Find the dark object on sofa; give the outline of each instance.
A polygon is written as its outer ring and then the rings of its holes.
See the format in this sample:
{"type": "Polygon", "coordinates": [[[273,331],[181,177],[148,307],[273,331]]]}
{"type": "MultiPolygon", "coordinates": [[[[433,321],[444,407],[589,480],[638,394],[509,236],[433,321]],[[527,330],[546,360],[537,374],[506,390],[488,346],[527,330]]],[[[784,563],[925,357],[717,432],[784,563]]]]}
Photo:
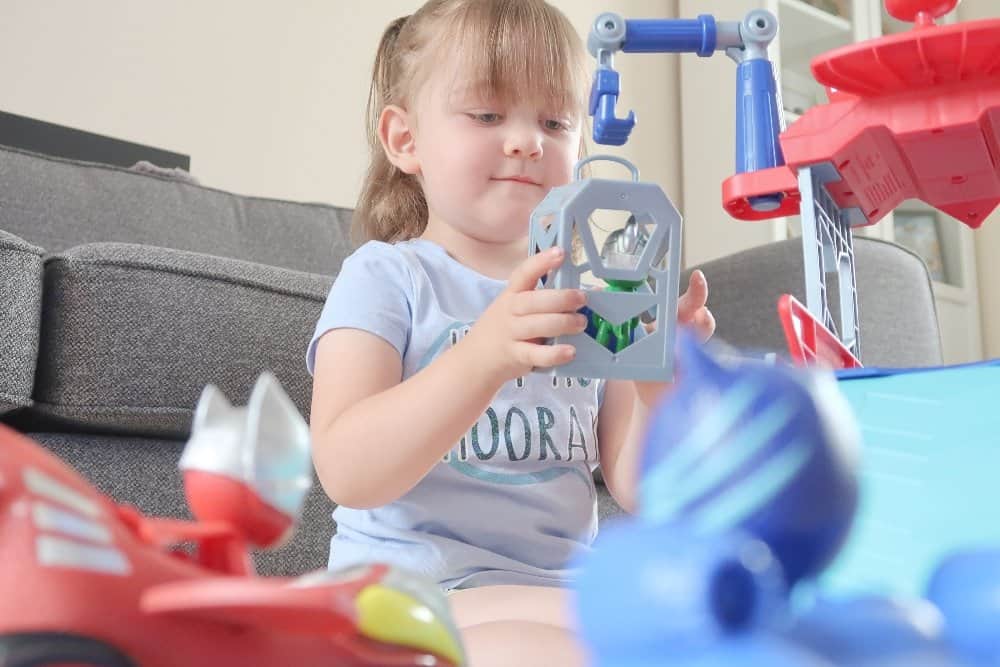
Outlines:
{"type": "MultiPolygon", "coordinates": [[[[334,276],[351,248],[348,238],[349,209],[241,196],[173,179],[111,167],[47,157],[0,147],[0,412],[0,419],[26,432],[74,465],[108,494],[154,515],[187,516],[176,463],[201,389],[211,382],[238,404],[244,404],[260,371],[271,370],[308,419],[311,382],[304,364],[305,349],[334,276]]],[[[940,364],[940,345],[929,275],[919,257],[893,244],[859,238],[856,245],[864,359],[868,365],[913,366],[940,364]]],[[[774,306],[779,293],[790,292],[804,300],[799,241],[787,241],[750,250],[702,265],[711,286],[710,307],[718,320],[718,336],[733,345],[757,351],[785,349],[774,306]]],[[[299,530],[289,545],[258,557],[260,571],[270,574],[292,574],[324,566],[333,527],[329,516],[332,505],[316,484],[299,530]]],[[[601,489],[601,516],[619,511],[605,490],[601,489]]]]}

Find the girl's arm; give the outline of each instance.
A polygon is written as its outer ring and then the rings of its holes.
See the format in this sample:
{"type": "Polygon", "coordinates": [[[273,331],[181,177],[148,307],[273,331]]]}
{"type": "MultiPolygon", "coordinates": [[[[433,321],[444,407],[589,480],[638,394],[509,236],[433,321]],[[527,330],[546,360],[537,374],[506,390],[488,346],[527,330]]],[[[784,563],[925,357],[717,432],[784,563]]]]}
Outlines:
{"type": "Polygon", "coordinates": [[[600,464],[605,485],[618,504],[627,512],[634,513],[637,508],[637,493],[638,473],[641,451],[640,445],[650,408],[639,399],[633,382],[625,380],[609,380],[607,384],[598,420],[598,436],[600,464]]]}
{"type": "Polygon", "coordinates": [[[336,503],[361,509],[384,505],[407,492],[434,466],[485,410],[500,386],[485,373],[485,365],[467,357],[467,346],[456,345],[405,382],[401,382],[403,364],[395,347],[376,335],[356,329],[336,329],[325,334],[317,345],[311,414],[312,451],[314,464],[325,491],[336,503]]]}
{"type": "Polygon", "coordinates": [[[541,344],[543,339],[584,331],[587,319],[576,312],[586,301],[581,290],[534,290],[540,278],[562,262],[564,253],[558,248],[530,256],[513,272],[507,286],[461,340],[413,376],[402,381],[402,361],[395,347],[375,334],[351,328],[338,328],[327,332],[319,340],[316,351],[311,418],[312,456],[323,488],[336,503],[355,508],[373,508],[391,502],[413,488],[478,419],[503,384],[538,367],[551,367],[573,359],[573,346],[541,344]]]}

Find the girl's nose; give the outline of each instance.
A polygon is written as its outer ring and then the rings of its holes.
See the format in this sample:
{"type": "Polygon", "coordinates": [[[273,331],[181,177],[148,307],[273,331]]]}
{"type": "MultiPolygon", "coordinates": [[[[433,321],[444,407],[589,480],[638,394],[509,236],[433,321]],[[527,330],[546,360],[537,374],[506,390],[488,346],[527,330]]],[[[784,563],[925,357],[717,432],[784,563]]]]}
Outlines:
{"type": "Polygon", "coordinates": [[[519,128],[512,128],[505,139],[504,150],[506,156],[527,159],[538,159],[542,154],[542,144],[540,132],[523,127],[519,128]]]}

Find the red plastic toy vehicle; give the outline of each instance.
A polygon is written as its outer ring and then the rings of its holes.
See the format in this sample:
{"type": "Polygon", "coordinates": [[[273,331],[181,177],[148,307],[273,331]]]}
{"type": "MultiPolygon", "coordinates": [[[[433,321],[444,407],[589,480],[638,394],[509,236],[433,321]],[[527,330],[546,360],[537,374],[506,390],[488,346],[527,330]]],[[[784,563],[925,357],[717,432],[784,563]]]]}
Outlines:
{"type": "MultiPolygon", "coordinates": [[[[0,601],[0,667],[88,665],[93,667],[222,666],[458,666],[465,661],[443,594],[431,583],[382,564],[338,572],[321,571],[291,579],[252,577],[247,549],[255,526],[214,520],[189,521],[149,518],[104,496],[60,460],[23,435],[0,424],[0,601]],[[177,548],[187,543],[194,551],[177,548]]],[[[235,489],[233,479],[217,479],[235,489]]]]}

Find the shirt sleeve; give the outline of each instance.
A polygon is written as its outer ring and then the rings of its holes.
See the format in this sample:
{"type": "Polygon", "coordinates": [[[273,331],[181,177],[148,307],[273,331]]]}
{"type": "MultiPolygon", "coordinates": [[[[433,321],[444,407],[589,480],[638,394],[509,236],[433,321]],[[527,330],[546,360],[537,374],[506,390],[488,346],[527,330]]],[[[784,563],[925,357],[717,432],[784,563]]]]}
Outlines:
{"type": "Polygon", "coordinates": [[[332,329],[351,328],[369,332],[386,340],[403,356],[409,342],[412,320],[413,282],[406,263],[400,252],[390,244],[370,240],[345,260],[330,290],[307,350],[306,363],[310,375],[314,372],[316,347],[321,337],[332,329]]]}

